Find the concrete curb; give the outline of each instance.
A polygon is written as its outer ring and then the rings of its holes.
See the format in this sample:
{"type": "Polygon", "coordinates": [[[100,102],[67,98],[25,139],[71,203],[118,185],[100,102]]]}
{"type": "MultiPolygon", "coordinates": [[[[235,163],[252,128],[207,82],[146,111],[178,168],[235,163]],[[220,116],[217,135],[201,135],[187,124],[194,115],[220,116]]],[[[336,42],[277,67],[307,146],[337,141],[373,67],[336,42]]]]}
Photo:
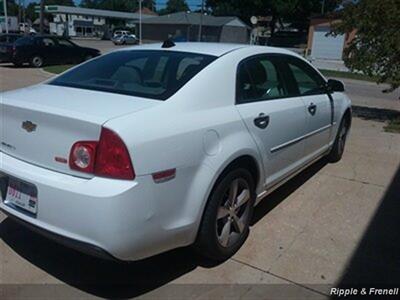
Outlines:
{"type": "Polygon", "coordinates": [[[48,77],[48,76],[53,77],[57,75],[58,74],[56,74],[46,71],[42,68],[38,69],[39,72],[40,70],[40,72],[48,77]]]}

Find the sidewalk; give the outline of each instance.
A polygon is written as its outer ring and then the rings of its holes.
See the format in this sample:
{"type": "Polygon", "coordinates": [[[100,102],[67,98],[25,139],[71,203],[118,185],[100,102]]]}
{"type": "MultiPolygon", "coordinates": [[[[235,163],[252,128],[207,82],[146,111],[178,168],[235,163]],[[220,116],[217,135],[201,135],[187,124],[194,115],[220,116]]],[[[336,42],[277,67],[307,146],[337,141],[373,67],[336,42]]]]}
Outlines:
{"type": "Polygon", "coordinates": [[[341,60],[328,60],[318,59],[314,59],[309,61],[318,69],[322,69],[327,70],[337,71],[350,72],[350,70],[345,66],[343,61],[341,60]]]}

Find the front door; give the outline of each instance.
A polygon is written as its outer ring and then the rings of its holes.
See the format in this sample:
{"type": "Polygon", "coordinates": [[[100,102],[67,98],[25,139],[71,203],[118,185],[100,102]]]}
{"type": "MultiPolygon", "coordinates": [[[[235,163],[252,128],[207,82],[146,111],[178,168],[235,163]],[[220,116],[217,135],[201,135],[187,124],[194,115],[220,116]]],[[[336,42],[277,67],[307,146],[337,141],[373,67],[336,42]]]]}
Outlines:
{"type": "Polygon", "coordinates": [[[77,63],[81,62],[84,58],[82,52],[81,54],[80,48],[68,40],[66,39],[59,39],[57,40],[58,44],[58,49],[60,57],[60,63],[68,63],[70,64],[77,63]]]}
{"type": "Polygon", "coordinates": [[[292,77],[292,79],[295,83],[295,91],[303,98],[307,111],[307,125],[305,139],[305,156],[311,159],[321,154],[327,150],[330,139],[331,140],[333,117],[333,100],[328,96],[327,92],[326,83],[322,76],[307,63],[295,57],[287,57],[284,59],[288,66],[288,70],[287,75],[292,77]]]}
{"type": "Polygon", "coordinates": [[[38,40],[38,53],[34,53],[40,55],[44,60],[44,62],[50,64],[57,63],[58,59],[59,59],[58,54],[57,47],[56,43],[54,39],[50,37],[44,37],[38,40]]]}
{"type": "Polygon", "coordinates": [[[237,93],[236,106],[240,114],[257,145],[262,156],[266,175],[265,186],[271,187],[298,168],[301,164],[304,154],[304,142],[301,138],[305,135],[307,114],[302,97],[291,94],[290,90],[281,73],[281,64],[277,56],[259,55],[246,59],[240,63],[237,76],[237,93]]]}

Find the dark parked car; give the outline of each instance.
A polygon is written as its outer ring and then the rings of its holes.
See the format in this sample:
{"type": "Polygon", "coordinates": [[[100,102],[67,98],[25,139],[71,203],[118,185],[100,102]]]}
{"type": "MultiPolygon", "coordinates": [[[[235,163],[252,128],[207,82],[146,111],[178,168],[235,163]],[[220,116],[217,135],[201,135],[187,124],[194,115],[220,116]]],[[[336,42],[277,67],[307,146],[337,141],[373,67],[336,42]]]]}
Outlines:
{"type": "Polygon", "coordinates": [[[301,44],[306,44],[307,40],[307,34],[306,32],[296,31],[276,31],[272,37],[268,39],[267,45],[269,46],[282,47],[294,47],[301,44]]]}
{"type": "Polygon", "coordinates": [[[22,35],[18,34],[0,34],[0,62],[10,62],[11,60],[12,53],[12,49],[14,42],[18,39],[22,37],[22,35]]]}
{"type": "Polygon", "coordinates": [[[70,64],[79,63],[97,56],[101,54],[99,50],[91,48],[81,47],[77,45],[68,39],[51,36],[27,36],[16,40],[13,46],[11,62],[12,61],[14,65],[19,66],[25,63],[29,63],[32,67],[42,67],[43,65],[56,64],[70,64]]]}

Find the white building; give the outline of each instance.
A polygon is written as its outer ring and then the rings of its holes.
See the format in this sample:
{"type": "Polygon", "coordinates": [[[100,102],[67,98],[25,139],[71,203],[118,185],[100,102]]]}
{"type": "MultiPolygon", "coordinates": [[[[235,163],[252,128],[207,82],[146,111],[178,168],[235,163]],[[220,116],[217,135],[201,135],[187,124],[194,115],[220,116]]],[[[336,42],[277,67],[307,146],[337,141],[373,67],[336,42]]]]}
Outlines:
{"type": "MultiPolygon", "coordinates": [[[[66,34],[70,36],[85,36],[89,37],[94,36],[102,36],[105,31],[111,28],[110,22],[116,21],[126,27],[134,28],[135,21],[139,20],[139,13],[134,13],[83,8],[79,7],[75,7],[55,5],[49,5],[45,7],[45,12],[53,15],[53,22],[49,23],[50,29],[50,33],[61,35],[66,34]]],[[[151,15],[142,14],[142,19],[153,17],[151,15]]]]}

